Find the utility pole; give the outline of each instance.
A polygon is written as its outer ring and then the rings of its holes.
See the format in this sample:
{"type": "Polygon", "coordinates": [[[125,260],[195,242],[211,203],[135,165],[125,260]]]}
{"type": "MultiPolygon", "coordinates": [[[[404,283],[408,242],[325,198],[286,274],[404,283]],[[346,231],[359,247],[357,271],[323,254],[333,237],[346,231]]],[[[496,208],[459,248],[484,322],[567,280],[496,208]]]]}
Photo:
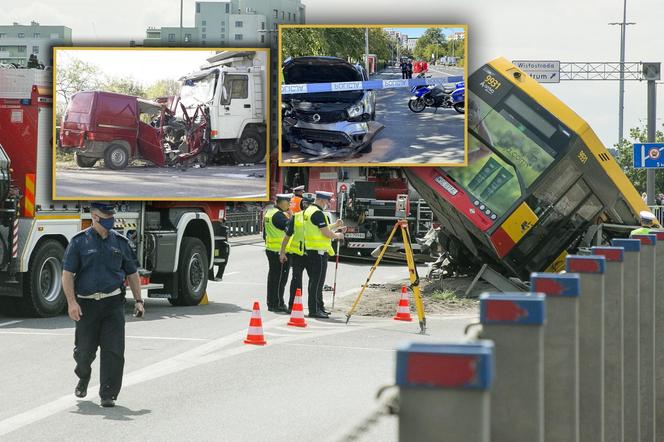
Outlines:
{"type": "Polygon", "coordinates": [[[369,28],[365,28],[365,68],[368,76],[369,74],[370,76],[369,65],[369,28]]]}
{"type": "Polygon", "coordinates": [[[625,52],[626,26],[636,24],[633,22],[626,22],[626,6],[627,0],[624,0],[623,11],[623,17],[622,22],[613,22],[608,25],[619,25],[621,29],[620,56],[620,69],[619,92],[619,113],[618,130],[619,134],[618,138],[618,142],[622,141],[624,130],[623,126],[624,104],[624,74],[625,52]]]}
{"type": "MultiPolygon", "coordinates": [[[[653,143],[656,142],[656,81],[660,79],[660,63],[643,63],[643,72],[647,82],[647,142],[653,143]]],[[[647,205],[651,206],[655,206],[655,169],[648,169],[646,179],[647,205]]]]}
{"type": "Polygon", "coordinates": [[[182,46],[183,42],[183,0],[180,0],[180,43],[182,46]]]}

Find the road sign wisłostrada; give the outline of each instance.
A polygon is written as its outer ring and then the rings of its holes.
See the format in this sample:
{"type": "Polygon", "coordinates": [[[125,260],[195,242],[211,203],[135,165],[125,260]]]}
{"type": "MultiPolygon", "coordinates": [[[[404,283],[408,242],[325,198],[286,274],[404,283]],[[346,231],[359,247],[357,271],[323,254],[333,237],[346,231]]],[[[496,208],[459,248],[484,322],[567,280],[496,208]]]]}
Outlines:
{"type": "Polygon", "coordinates": [[[633,150],[634,168],[664,168],[664,143],[635,143],[633,146],[633,150]]]}
{"type": "Polygon", "coordinates": [[[451,76],[447,77],[442,77],[407,79],[383,80],[376,80],[345,82],[321,83],[299,84],[283,84],[281,91],[282,95],[347,91],[360,90],[374,90],[400,88],[429,85],[440,85],[460,82],[465,80],[463,76],[451,76]]]}
{"type": "Polygon", "coordinates": [[[517,67],[525,72],[532,78],[541,83],[560,83],[560,61],[554,60],[513,60],[512,63],[517,67]]]}

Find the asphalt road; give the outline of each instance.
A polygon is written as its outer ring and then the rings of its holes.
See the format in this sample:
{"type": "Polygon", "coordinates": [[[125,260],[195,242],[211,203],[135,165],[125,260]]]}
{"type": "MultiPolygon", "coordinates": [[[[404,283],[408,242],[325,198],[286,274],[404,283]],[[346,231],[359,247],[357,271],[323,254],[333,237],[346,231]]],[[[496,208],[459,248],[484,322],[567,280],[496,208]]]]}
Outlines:
{"type": "MultiPolygon", "coordinates": [[[[223,282],[209,284],[210,305],[176,309],[163,300],[148,299],[145,319],[129,317],[133,303],[127,303],[126,362],[123,390],[114,409],[101,409],[97,398],[98,361],[93,366],[93,379],[86,399],[80,400],[72,396],[76,380],[72,368],[73,324],[65,317],[34,319],[0,317],[0,373],[0,440],[59,440],[137,440],[340,441],[377,406],[374,396],[379,387],[395,382],[395,348],[404,341],[453,341],[462,339],[463,326],[476,319],[469,316],[428,316],[428,335],[419,335],[417,322],[406,323],[381,318],[353,317],[347,326],[344,322],[344,312],[335,312],[330,320],[309,320],[307,329],[286,328],[287,316],[262,311],[263,325],[268,343],[265,347],[243,345],[253,301],[258,299],[264,307],[266,264],[263,248],[256,244],[234,245],[223,282]]],[[[369,271],[368,263],[341,263],[338,296],[355,296],[369,271]]],[[[359,440],[397,440],[395,417],[385,417],[359,440]]],[[[374,274],[374,282],[388,282],[408,277],[405,266],[381,265],[374,274]]],[[[333,265],[328,272],[328,282],[332,281],[333,265]]],[[[331,306],[330,292],[326,292],[327,306],[331,306]]]]}
{"type": "Polygon", "coordinates": [[[214,198],[265,198],[267,190],[266,166],[262,164],[242,166],[209,166],[205,168],[186,168],[132,167],[122,170],[112,170],[101,168],[84,169],[74,168],[56,168],[55,190],[56,198],[88,199],[101,198],[105,199],[140,198],[151,199],[186,198],[203,200],[214,198]]]}
{"type": "MultiPolygon", "coordinates": [[[[435,109],[428,108],[417,115],[408,109],[408,101],[411,95],[410,88],[376,90],[376,121],[386,126],[374,139],[372,153],[358,154],[350,157],[319,160],[295,150],[282,154],[282,161],[290,163],[305,163],[309,162],[340,163],[421,164],[441,164],[464,163],[464,116],[451,109],[435,109]]],[[[462,68],[435,66],[430,66],[429,73],[432,77],[462,76],[464,73],[462,68]]],[[[401,79],[401,72],[395,68],[389,68],[385,71],[376,75],[374,79],[401,79]]]]}

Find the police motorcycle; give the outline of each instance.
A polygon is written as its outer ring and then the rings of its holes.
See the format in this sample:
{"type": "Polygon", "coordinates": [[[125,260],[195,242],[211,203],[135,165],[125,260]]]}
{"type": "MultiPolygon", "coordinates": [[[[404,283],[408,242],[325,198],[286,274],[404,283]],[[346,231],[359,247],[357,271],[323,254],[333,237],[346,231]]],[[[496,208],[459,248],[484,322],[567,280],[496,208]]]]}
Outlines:
{"type": "MultiPolygon", "coordinates": [[[[408,105],[409,109],[415,113],[419,113],[428,107],[434,107],[436,112],[439,107],[446,108],[452,108],[460,114],[464,114],[465,92],[465,83],[462,81],[451,86],[423,85],[411,87],[412,95],[409,100],[408,105]]],[[[426,76],[421,72],[416,78],[431,78],[431,76],[426,76]]]]}

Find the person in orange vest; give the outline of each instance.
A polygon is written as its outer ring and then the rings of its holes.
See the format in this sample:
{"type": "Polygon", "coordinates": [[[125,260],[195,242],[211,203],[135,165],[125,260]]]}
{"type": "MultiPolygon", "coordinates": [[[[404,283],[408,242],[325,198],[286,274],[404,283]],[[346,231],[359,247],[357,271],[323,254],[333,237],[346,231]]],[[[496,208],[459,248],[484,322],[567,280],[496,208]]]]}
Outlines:
{"type": "Polygon", "coordinates": [[[301,185],[293,188],[293,196],[290,202],[290,213],[294,214],[302,210],[301,206],[302,196],[305,189],[305,185],[301,185]]]}

